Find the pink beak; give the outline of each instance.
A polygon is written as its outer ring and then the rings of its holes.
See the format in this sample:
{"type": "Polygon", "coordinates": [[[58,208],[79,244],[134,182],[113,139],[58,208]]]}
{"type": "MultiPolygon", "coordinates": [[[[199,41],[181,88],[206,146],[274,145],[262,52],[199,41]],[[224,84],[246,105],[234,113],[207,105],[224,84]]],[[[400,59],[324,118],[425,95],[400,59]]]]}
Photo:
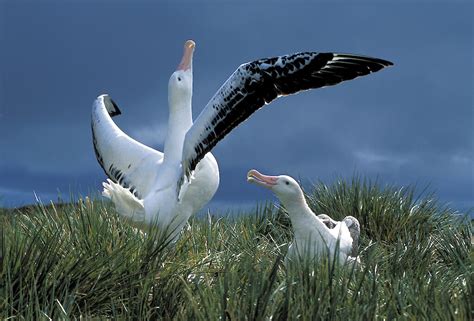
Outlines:
{"type": "Polygon", "coordinates": [[[255,183],[262,186],[267,188],[271,188],[277,184],[278,177],[276,176],[270,176],[264,175],[253,169],[248,172],[247,177],[247,181],[250,182],[255,183]]]}
{"type": "Polygon", "coordinates": [[[184,46],[184,52],[183,57],[180,64],[178,66],[177,70],[181,70],[185,71],[191,69],[192,67],[192,62],[193,54],[195,46],[195,42],[191,40],[187,40],[184,46]]]}

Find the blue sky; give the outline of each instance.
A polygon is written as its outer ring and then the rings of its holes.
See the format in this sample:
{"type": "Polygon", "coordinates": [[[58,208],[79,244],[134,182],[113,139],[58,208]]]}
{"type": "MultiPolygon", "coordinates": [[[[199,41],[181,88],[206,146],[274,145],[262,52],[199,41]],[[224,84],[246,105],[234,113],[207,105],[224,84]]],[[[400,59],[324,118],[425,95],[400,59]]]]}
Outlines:
{"type": "Polygon", "coordinates": [[[333,87],[315,90],[280,99],[260,110],[217,145],[213,152],[220,164],[221,186],[210,206],[239,208],[272,198],[269,192],[244,182],[247,171],[253,167],[267,174],[287,174],[303,178],[306,183],[321,180],[329,184],[337,178],[349,178],[356,173],[390,184],[428,186],[442,200],[461,210],[474,206],[473,59],[473,1],[400,1],[318,2],[196,1],[0,1],[0,204],[12,207],[34,202],[33,190],[45,201],[57,199],[59,191],[67,200],[71,192],[84,194],[97,191],[105,177],[95,159],[91,141],[90,112],[94,97],[105,92],[109,93],[121,108],[123,114],[115,120],[121,128],[134,138],[161,150],[167,121],[167,82],[180,60],[184,40],[195,39],[193,113],[196,117],[216,90],[241,63],[260,58],[301,51],[328,51],[363,54],[393,61],[395,66],[378,73],[333,87]]]}

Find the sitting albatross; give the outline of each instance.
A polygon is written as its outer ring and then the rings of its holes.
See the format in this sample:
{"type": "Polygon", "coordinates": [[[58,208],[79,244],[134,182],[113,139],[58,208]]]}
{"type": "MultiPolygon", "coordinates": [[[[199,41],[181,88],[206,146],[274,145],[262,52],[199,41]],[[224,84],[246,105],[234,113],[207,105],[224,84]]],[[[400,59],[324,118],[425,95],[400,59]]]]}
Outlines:
{"type": "Polygon", "coordinates": [[[270,189],[278,198],[287,211],[292,224],[294,235],[294,239],[288,250],[286,260],[296,260],[300,258],[307,258],[312,259],[320,257],[325,257],[329,254],[330,259],[337,253],[339,263],[344,264],[347,260],[354,261],[358,261],[351,257],[353,246],[353,239],[347,225],[345,220],[341,222],[330,221],[335,223],[334,228],[328,228],[319,217],[314,214],[309,207],[305,199],[304,194],[299,185],[292,177],[284,175],[276,176],[270,176],[264,175],[255,170],[250,170],[247,175],[247,181],[270,189]],[[336,252],[337,246],[340,249],[336,252]]]}
{"type": "Polygon", "coordinates": [[[177,238],[179,232],[190,216],[204,206],[213,196],[219,184],[218,164],[209,152],[227,134],[257,110],[279,97],[310,89],[333,85],[378,71],[393,63],[380,59],[348,54],[304,52],[270,58],[266,58],[243,64],[232,74],[211,99],[193,124],[192,117],[192,63],[195,43],[190,40],[185,43],[182,61],[170,78],[168,88],[169,115],[168,128],[163,153],[135,141],[118,128],[111,118],[121,113],[116,103],[107,95],[101,95],[94,102],[92,112],[92,134],[95,153],[98,161],[108,178],[102,195],[111,199],[120,215],[130,220],[133,225],[143,227],[153,224],[167,230],[173,240],[177,238]]]}

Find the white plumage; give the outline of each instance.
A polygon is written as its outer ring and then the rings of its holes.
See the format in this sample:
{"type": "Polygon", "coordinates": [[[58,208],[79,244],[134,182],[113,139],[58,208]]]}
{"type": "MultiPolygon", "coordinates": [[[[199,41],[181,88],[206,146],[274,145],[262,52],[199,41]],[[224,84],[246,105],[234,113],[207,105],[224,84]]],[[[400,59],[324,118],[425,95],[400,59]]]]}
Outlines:
{"type": "Polygon", "coordinates": [[[108,95],[100,95],[94,103],[92,113],[92,130],[94,147],[98,161],[109,178],[104,184],[103,195],[111,200],[115,205],[117,212],[135,226],[144,229],[151,225],[156,225],[173,240],[177,239],[178,234],[191,215],[203,207],[216,192],[219,182],[219,173],[217,163],[212,154],[207,153],[195,169],[193,177],[182,184],[180,197],[178,198],[178,182],[181,176],[181,155],[185,134],[192,125],[191,107],[192,89],[192,59],[194,44],[191,40],[185,43],[184,59],[169,80],[169,125],[163,153],[146,146],[129,137],[116,126],[111,117],[120,114],[120,110],[108,95]]]}

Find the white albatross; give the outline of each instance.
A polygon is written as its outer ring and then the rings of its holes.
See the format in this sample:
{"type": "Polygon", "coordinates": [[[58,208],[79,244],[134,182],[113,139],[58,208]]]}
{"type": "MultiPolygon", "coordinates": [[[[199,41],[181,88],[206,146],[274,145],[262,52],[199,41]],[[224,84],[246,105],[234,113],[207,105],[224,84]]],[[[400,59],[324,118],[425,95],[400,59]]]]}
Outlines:
{"type": "Polygon", "coordinates": [[[143,227],[153,224],[167,230],[173,240],[177,238],[179,232],[188,219],[208,202],[216,192],[219,182],[218,164],[209,152],[227,134],[257,110],[277,98],[309,89],[333,85],[378,71],[393,64],[382,59],[346,54],[304,52],[258,60],[243,64],[232,74],[211,99],[193,124],[192,117],[192,63],[195,44],[190,40],[185,43],[183,59],[170,78],[168,87],[169,117],[167,134],[163,153],[135,141],[118,128],[111,118],[121,113],[116,103],[107,95],[101,95],[94,102],[92,112],[92,134],[95,153],[98,161],[108,178],[102,195],[111,199],[120,215],[128,219],[134,226],[143,227]]]}
{"type": "Polygon", "coordinates": [[[328,228],[320,218],[314,214],[307,204],[304,194],[299,185],[292,177],[286,175],[274,176],[263,175],[256,170],[250,170],[247,175],[247,181],[270,189],[278,198],[288,213],[294,233],[294,239],[288,249],[286,260],[294,261],[302,258],[307,259],[316,259],[322,257],[327,257],[332,258],[338,254],[338,262],[342,264],[348,261],[357,261],[356,258],[352,258],[351,255],[353,248],[353,239],[348,228],[345,221],[340,222],[336,222],[333,228],[328,228]]]}

